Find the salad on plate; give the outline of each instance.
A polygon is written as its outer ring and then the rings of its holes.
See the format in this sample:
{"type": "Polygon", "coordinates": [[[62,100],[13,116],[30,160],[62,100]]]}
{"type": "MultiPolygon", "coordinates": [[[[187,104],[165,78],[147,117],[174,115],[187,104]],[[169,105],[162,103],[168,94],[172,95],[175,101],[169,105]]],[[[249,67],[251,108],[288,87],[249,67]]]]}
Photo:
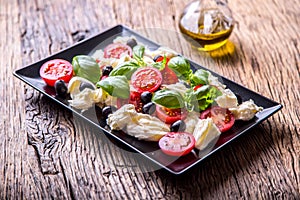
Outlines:
{"type": "Polygon", "coordinates": [[[122,130],[127,134],[140,140],[157,142],[163,153],[172,156],[183,156],[198,148],[199,152],[215,145],[220,135],[225,133],[233,127],[236,121],[247,121],[253,119],[256,113],[264,109],[256,105],[252,99],[242,102],[233,92],[208,70],[200,69],[192,70],[190,62],[185,58],[169,48],[163,47],[152,50],[132,37],[118,37],[103,49],[98,49],[91,55],[76,55],[71,62],[61,59],[50,60],[42,65],[40,69],[40,75],[49,86],[54,87],[58,96],[65,98],[69,97],[69,105],[84,112],[95,105],[101,108],[101,114],[110,130],[122,130]]]}

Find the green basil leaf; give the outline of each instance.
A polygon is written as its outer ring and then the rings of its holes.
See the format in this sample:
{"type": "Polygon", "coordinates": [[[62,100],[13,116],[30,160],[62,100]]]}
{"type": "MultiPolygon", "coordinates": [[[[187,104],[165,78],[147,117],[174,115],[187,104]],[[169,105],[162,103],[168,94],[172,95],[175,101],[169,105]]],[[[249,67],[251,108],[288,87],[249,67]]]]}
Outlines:
{"type": "Polygon", "coordinates": [[[98,88],[100,87],[112,96],[117,97],[124,99],[125,99],[129,98],[130,90],[129,84],[127,78],[124,76],[110,76],[98,82],[96,85],[98,88]]]}
{"type": "Polygon", "coordinates": [[[137,45],[133,47],[133,58],[139,60],[143,59],[145,48],[145,47],[141,45],[137,45]]]}
{"type": "Polygon", "coordinates": [[[144,62],[143,56],[144,56],[145,47],[141,45],[137,45],[133,47],[133,58],[137,61],[140,66],[144,66],[148,65],[144,62]]]}
{"type": "Polygon", "coordinates": [[[163,70],[165,67],[167,63],[167,58],[165,54],[164,57],[161,63],[161,68],[158,70],[163,70]]]}
{"type": "Polygon", "coordinates": [[[151,66],[161,71],[164,67],[163,66],[161,62],[155,62],[151,64],[151,66]]]}
{"type": "Polygon", "coordinates": [[[109,76],[126,76],[126,77],[129,81],[131,77],[134,72],[140,67],[136,62],[128,61],[123,63],[122,63],[116,67],[110,72],[109,76]]]}
{"type": "Polygon", "coordinates": [[[90,81],[95,84],[100,79],[101,75],[101,71],[98,64],[95,59],[89,56],[83,55],[80,55],[73,57],[72,64],[75,75],[86,79],[90,81]]]}
{"type": "Polygon", "coordinates": [[[172,58],[171,58],[168,63],[168,67],[174,71],[179,78],[185,80],[189,80],[190,77],[193,72],[192,71],[190,68],[190,64],[186,59],[181,56],[177,56],[172,58]]]}
{"type": "Polygon", "coordinates": [[[197,97],[197,99],[203,98],[202,97],[207,95],[208,93],[209,95],[210,89],[212,86],[208,85],[203,85],[205,86],[200,87],[195,91],[194,92],[194,93],[197,97]]]}
{"type": "Polygon", "coordinates": [[[189,112],[194,111],[192,110],[198,111],[198,103],[196,95],[195,96],[194,91],[191,87],[190,89],[188,89],[184,95],[184,99],[186,103],[186,107],[189,112]]]}
{"type": "Polygon", "coordinates": [[[190,112],[192,110],[198,111],[200,111],[204,110],[208,107],[214,102],[215,98],[221,95],[222,94],[216,87],[208,85],[205,85],[199,88],[195,91],[192,88],[187,91],[184,96],[184,98],[187,104],[186,106],[190,112]]]}
{"type": "Polygon", "coordinates": [[[198,103],[198,109],[201,110],[205,110],[208,106],[212,104],[214,99],[213,98],[211,92],[212,87],[208,85],[204,85],[195,91],[196,96],[198,103]]]}
{"type": "Polygon", "coordinates": [[[185,105],[184,100],[182,96],[179,92],[171,90],[159,90],[153,94],[152,101],[155,103],[168,108],[173,109],[181,108],[185,107],[185,105]]]}
{"type": "Polygon", "coordinates": [[[190,81],[192,86],[201,85],[199,84],[203,85],[207,85],[208,83],[208,77],[210,73],[207,71],[202,69],[198,69],[195,73],[190,76],[190,81]]]}

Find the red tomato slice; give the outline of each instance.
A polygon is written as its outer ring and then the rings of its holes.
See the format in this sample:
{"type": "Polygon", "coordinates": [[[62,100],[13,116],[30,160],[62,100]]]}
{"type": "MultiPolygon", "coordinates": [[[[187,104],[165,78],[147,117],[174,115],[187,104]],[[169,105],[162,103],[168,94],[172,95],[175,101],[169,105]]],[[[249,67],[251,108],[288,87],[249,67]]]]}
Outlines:
{"type": "Polygon", "coordinates": [[[68,83],[72,77],[73,75],[73,68],[70,62],[67,61],[62,59],[56,59],[48,61],[42,65],[39,72],[41,77],[46,83],[48,85],[53,87],[56,81],[58,80],[62,80],[66,83],[68,83]]]}
{"type": "Polygon", "coordinates": [[[157,90],[160,86],[162,83],[162,76],[161,72],[157,69],[153,67],[143,67],[141,68],[140,68],[134,72],[131,78],[131,83],[134,88],[139,92],[141,93],[146,91],[153,92],[157,90]]]}
{"type": "Polygon", "coordinates": [[[125,44],[119,43],[112,43],[105,47],[104,52],[104,58],[115,58],[119,59],[120,58],[122,54],[126,54],[130,56],[131,58],[132,54],[132,50],[131,47],[125,44]]]}
{"type": "Polygon", "coordinates": [[[228,109],[219,107],[220,106],[214,106],[209,108],[208,108],[200,114],[200,118],[203,119],[205,119],[209,117],[212,118],[213,122],[214,122],[221,132],[225,132],[229,130],[234,124],[235,120],[234,116],[228,109]]]}
{"type": "Polygon", "coordinates": [[[119,108],[126,104],[132,104],[134,105],[137,112],[142,112],[143,104],[141,100],[141,93],[136,92],[132,91],[130,93],[130,98],[128,99],[124,99],[118,98],[117,101],[117,107],[119,108]]]}
{"type": "MultiPolygon", "coordinates": [[[[174,84],[178,82],[178,78],[175,72],[168,67],[167,64],[170,59],[171,58],[166,58],[166,64],[165,68],[161,71],[163,79],[162,85],[163,84],[174,84]]],[[[158,56],[155,61],[156,62],[162,62],[164,59],[164,57],[162,56],[158,56]]]]}
{"type": "Polygon", "coordinates": [[[174,84],[178,82],[178,78],[175,72],[172,70],[167,66],[161,71],[163,79],[162,85],[163,84],[174,84]]]}
{"type": "Polygon", "coordinates": [[[165,135],[159,140],[159,146],[164,153],[168,155],[175,156],[183,156],[191,152],[192,150],[195,146],[195,139],[193,135],[189,133],[185,132],[170,132],[165,135]]]}
{"type": "Polygon", "coordinates": [[[156,106],[156,116],[162,121],[167,124],[171,124],[178,120],[184,120],[187,116],[187,111],[184,109],[178,108],[180,109],[170,109],[157,105],[156,106]]]}

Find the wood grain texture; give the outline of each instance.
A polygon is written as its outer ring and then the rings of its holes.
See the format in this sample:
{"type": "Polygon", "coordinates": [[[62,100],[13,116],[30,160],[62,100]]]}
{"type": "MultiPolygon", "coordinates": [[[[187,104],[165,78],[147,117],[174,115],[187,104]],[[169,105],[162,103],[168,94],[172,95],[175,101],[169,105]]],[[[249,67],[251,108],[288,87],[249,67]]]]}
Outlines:
{"type": "Polygon", "coordinates": [[[0,121],[0,198],[17,199],[300,199],[300,144],[299,140],[300,124],[299,102],[300,98],[300,5],[297,0],[256,0],[250,1],[240,0],[228,2],[238,23],[230,39],[230,44],[235,47],[235,52],[227,52],[223,49],[225,56],[214,53],[198,53],[187,44],[178,32],[178,20],[183,7],[190,1],[186,0],[129,0],[123,1],[115,0],[109,1],[99,0],[53,1],[33,0],[16,1],[0,0],[0,25],[2,32],[0,39],[0,93],[2,98],[0,121]],[[59,51],[75,43],[105,30],[117,24],[123,24],[162,44],[169,46],[189,58],[236,82],[241,84],[267,97],[283,104],[282,110],[246,134],[186,173],[180,176],[173,176],[121,145],[116,143],[96,128],[88,125],[75,116],[12,76],[13,71],[59,51]]]}

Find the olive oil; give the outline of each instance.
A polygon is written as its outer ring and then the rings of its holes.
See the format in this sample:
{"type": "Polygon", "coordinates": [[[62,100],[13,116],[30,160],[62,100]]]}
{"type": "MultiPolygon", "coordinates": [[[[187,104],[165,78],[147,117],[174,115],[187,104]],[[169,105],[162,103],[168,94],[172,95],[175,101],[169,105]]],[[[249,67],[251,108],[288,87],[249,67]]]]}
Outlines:
{"type": "Polygon", "coordinates": [[[232,17],[228,13],[223,12],[219,7],[209,7],[201,6],[200,1],[195,1],[188,5],[182,14],[180,18],[179,25],[180,30],[185,38],[195,47],[199,50],[204,51],[211,51],[216,49],[224,45],[227,41],[232,32],[234,25],[232,17]]]}

